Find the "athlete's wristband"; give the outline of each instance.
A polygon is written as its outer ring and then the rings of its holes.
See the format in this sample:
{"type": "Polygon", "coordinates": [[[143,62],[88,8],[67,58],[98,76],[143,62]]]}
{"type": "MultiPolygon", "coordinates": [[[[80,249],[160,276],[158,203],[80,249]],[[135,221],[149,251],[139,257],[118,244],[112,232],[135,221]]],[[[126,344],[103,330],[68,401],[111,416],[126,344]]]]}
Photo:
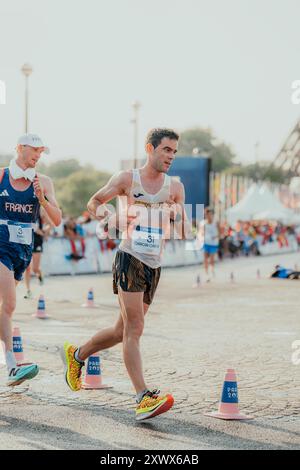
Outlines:
{"type": "Polygon", "coordinates": [[[45,199],[41,200],[43,201],[39,201],[39,202],[42,207],[46,207],[44,206],[48,205],[48,201],[45,199]]]}

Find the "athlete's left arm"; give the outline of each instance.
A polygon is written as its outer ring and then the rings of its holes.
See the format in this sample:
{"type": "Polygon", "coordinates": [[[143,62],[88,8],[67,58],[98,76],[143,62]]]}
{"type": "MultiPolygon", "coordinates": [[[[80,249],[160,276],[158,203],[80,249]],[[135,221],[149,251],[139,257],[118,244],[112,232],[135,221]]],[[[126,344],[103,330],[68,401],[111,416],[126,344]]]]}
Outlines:
{"type": "Polygon", "coordinates": [[[34,190],[37,197],[40,203],[47,215],[51,221],[55,226],[60,226],[62,219],[62,214],[55,197],[55,192],[52,180],[48,177],[40,174],[35,177],[33,184],[34,190]]]}
{"type": "Polygon", "coordinates": [[[173,196],[171,195],[171,200],[173,200],[175,205],[174,206],[174,211],[173,218],[175,226],[177,232],[181,235],[182,239],[188,239],[190,240],[194,238],[192,231],[192,226],[190,220],[189,220],[185,210],[185,190],[183,185],[181,182],[175,181],[173,184],[173,191],[171,189],[171,194],[173,193],[173,196]]]}

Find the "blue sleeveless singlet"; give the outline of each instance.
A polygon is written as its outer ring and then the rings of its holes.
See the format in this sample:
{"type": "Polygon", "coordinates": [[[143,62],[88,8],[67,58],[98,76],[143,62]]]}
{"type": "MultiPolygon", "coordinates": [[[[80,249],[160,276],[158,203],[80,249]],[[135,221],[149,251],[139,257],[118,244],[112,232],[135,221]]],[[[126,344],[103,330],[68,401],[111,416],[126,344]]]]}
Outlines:
{"type": "Polygon", "coordinates": [[[39,213],[40,205],[38,200],[34,193],[33,184],[23,191],[18,191],[13,188],[9,179],[9,169],[5,168],[3,173],[2,182],[0,177],[0,261],[9,269],[15,273],[15,279],[20,280],[24,271],[30,263],[32,255],[33,237],[32,238],[33,231],[32,224],[36,222],[39,213]]]}

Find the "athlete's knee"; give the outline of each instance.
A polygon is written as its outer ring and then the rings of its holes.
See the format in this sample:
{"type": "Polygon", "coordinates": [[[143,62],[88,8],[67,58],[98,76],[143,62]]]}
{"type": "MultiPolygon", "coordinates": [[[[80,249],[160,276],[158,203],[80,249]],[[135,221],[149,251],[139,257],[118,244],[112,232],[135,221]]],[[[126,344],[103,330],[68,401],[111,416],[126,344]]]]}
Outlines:
{"type": "Polygon", "coordinates": [[[127,319],[125,322],[124,333],[125,337],[134,337],[138,338],[142,336],[144,328],[144,319],[142,318],[135,318],[133,319],[127,319]]]}
{"type": "Polygon", "coordinates": [[[9,315],[12,315],[15,310],[16,306],[16,299],[7,299],[3,298],[2,301],[2,312],[3,312],[9,315]]]}

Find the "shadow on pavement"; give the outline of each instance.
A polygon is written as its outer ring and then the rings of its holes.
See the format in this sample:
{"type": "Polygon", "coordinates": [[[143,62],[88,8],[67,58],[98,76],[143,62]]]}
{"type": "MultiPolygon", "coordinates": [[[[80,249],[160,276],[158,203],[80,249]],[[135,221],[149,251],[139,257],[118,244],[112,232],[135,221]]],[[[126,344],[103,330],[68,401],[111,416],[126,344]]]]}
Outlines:
{"type": "Polygon", "coordinates": [[[118,448],[106,442],[92,438],[80,433],[72,431],[70,429],[57,426],[51,426],[27,420],[18,419],[0,414],[0,420],[7,424],[2,427],[0,424],[0,433],[11,434],[12,438],[20,437],[19,438],[24,440],[24,444],[38,450],[39,449],[46,449],[48,445],[60,450],[73,449],[97,449],[114,450],[118,448]],[[44,448],[43,444],[47,445],[44,448]]]}

